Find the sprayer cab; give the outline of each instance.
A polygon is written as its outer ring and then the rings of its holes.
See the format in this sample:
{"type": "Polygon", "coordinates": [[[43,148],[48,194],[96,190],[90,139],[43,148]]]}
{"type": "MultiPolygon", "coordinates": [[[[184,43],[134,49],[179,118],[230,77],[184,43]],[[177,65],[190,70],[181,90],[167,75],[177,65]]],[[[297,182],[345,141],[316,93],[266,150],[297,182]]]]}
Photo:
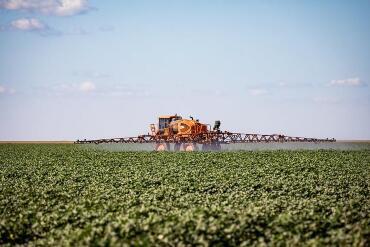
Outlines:
{"type": "Polygon", "coordinates": [[[167,128],[169,127],[171,122],[178,120],[181,120],[182,118],[183,117],[179,116],[177,114],[173,116],[163,116],[159,117],[158,127],[158,131],[161,132],[163,132],[165,128],[167,128]]]}
{"type": "Polygon", "coordinates": [[[152,132],[155,136],[168,139],[173,137],[180,140],[181,138],[190,136],[195,134],[206,133],[208,132],[207,125],[199,122],[199,120],[192,118],[188,119],[184,119],[180,116],[176,114],[177,115],[163,116],[159,117],[158,126],[156,130],[155,127],[153,132],[153,126],[151,126],[152,132]]]}

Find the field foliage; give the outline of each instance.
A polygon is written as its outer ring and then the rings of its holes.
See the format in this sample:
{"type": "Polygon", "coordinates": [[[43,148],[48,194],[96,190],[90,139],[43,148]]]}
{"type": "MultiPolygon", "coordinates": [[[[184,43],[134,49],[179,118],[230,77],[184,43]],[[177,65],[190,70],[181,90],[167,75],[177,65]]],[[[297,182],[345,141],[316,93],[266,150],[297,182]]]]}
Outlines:
{"type": "Polygon", "coordinates": [[[143,152],[112,152],[85,150],[72,145],[2,144],[0,148],[0,245],[26,244],[33,245],[138,245],[236,245],[240,246],[261,245],[317,245],[332,244],[370,246],[370,151],[292,151],[165,153],[143,152]]]}

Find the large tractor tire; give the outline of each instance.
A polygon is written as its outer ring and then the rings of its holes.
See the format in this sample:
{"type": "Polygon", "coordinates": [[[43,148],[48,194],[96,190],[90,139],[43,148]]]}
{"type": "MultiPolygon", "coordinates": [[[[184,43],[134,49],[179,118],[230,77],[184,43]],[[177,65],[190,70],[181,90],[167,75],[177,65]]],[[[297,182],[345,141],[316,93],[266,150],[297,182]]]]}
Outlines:
{"type": "Polygon", "coordinates": [[[180,151],[181,147],[181,143],[175,143],[174,146],[174,151],[180,151]]]}
{"type": "Polygon", "coordinates": [[[183,146],[183,150],[188,152],[197,151],[198,151],[198,146],[194,143],[184,143],[183,146]]]}
{"type": "Polygon", "coordinates": [[[202,151],[210,151],[211,149],[211,145],[209,144],[202,144],[202,151]]]}
{"type": "Polygon", "coordinates": [[[155,151],[169,151],[170,149],[170,144],[168,143],[157,143],[155,149],[155,151]]]}
{"type": "Polygon", "coordinates": [[[202,147],[202,151],[220,151],[221,149],[221,145],[218,143],[211,143],[207,144],[203,144],[202,147]]]}
{"type": "Polygon", "coordinates": [[[211,147],[210,149],[214,151],[220,151],[221,149],[221,145],[218,143],[213,143],[212,142],[211,147]]]}

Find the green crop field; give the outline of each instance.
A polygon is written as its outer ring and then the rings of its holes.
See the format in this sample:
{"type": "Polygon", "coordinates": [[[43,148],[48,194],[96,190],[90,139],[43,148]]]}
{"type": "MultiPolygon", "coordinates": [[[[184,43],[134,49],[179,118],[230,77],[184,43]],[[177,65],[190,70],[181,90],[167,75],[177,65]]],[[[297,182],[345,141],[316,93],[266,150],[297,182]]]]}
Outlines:
{"type": "Polygon", "coordinates": [[[82,149],[70,144],[0,144],[0,245],[26,244],[31,245],[192,245],[235,245],[239,246],[262,245],[347,245],[370,246],[370,151],[272,151],[172,153],[137,152],[112,152],[82,149]]]}

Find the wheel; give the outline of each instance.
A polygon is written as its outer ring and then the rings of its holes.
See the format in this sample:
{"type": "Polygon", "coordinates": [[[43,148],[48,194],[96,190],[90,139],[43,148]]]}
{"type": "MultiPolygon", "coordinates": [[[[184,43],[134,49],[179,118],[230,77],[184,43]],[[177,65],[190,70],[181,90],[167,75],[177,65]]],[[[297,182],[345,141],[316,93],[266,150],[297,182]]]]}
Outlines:
{"type": "Polygon", "coordinates": [[[181,143],[175,143],[174,146],[174,151],[180,151],[181,145],[181,143]]]}
{"type": "Polygon", "coordinates": [[[156,148],[155,146],[155,151],[168,151],[170,150],[170,146],[169,143],[157,143],[156,148]]]}
{"type": "Polygon", "coordinates": [[[221,145],[218,143],[214,143],[210,144],[210,150],[216,151],[220,151],[221,149],[221,145]]]}
{"type": "Polygon", "coordinates": [[[202,151],[207,151],[212,150],[211,147],[211,145],[209,144],[202,144],[202,151]]]}
{"type": "Polygon", "coordinates": [[[197,145],[194,143],[185,143],[183,146],[183,150],[188,152],[197,151],[198,149],[197,145]]]}

